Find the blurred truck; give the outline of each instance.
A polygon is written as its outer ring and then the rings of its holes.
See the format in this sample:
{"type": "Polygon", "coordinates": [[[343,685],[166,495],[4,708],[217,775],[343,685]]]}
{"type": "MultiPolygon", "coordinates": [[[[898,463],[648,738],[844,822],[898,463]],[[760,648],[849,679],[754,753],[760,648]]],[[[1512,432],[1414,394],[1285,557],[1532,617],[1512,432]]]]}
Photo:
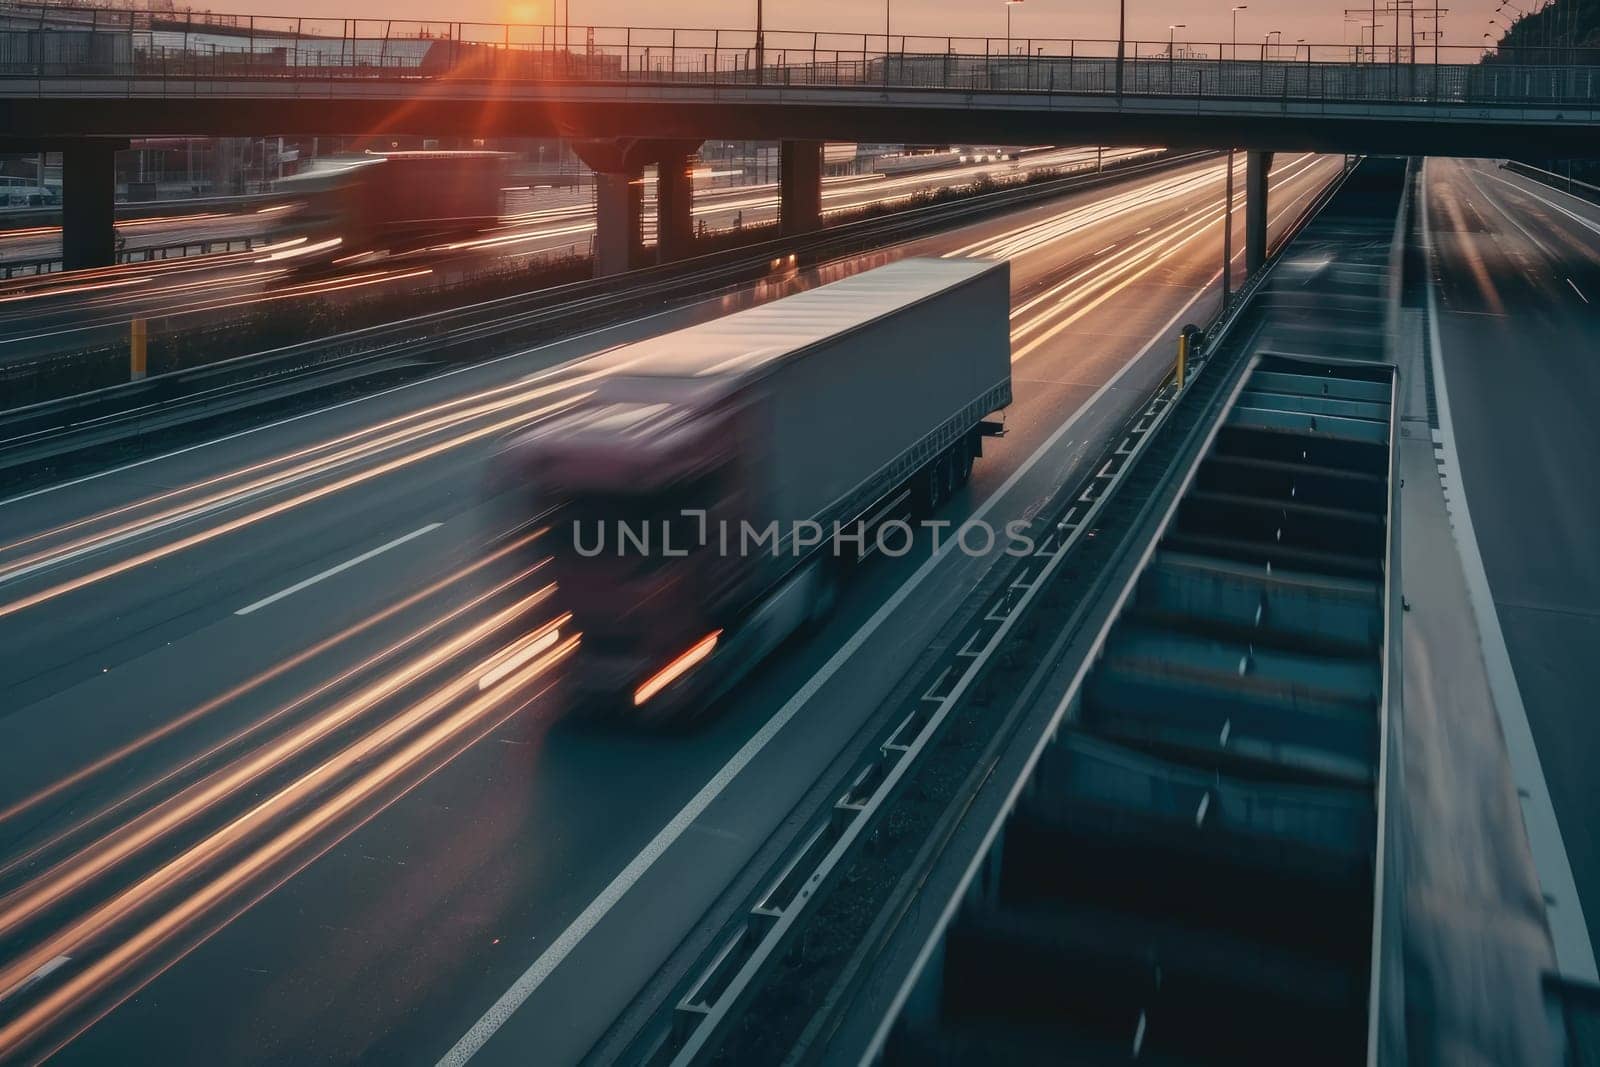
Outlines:
{"type": "Polygon", "coordinates": [[[1008,263],[914,258],[677,331],[612,349],[585,365],[600,376],[592,394],[562,416],[513,441],[501,455],[501,476],[548,529],[536,545],[549,553],[559,596],[581,638],[568,678],[580,702],[659,719],[701,710],[789,635],[826,615],[848,568],[877,544],[875,529],[888,518],[932,511],[969,477],[984,435],[1000,430],[987,416],[1011,402],[1008,263]]]}
{"type": "Polygon", "coordinates": [[[283,232],[308,238],[302,247],[317,247],[307,260],[332,260],[371,251],[394,251],[436,240],[460,239],[491,227],[500,221],[502,193],[509,173],[511,154],[488,151],[427,151],[376,152],[315,161],[308,169],[278,182],[277,189],[295,207],[284,219],[283,232]]]}

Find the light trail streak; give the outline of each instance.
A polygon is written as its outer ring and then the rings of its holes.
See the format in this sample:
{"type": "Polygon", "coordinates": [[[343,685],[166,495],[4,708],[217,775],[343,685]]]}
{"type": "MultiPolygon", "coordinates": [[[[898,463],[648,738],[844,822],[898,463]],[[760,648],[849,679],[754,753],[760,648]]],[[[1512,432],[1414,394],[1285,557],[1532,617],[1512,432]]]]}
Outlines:
{"type": "MultiPolygon", "coordinates": [[[[174,935],[325,832],[415,766],[498,708],[501,701],[530,684],[577,647],[579,638],[571,637],[494,689],[480,695],[429,728],[181,902],[167,910],[0,1029],[0,1055],[8,1054],[106,983],[119,976],[174,935]]],[[[324,763],[49,940],[50,944],[82,943],[103,934],[217,859],[220,853],[260,829],[269,820],[325,786],[346,767],[376,756],[381,746],[399,732],[399,719],[388,728],[351,745],[339,758],[324,763]]],[[[462,679],[427,697],[402,716],[406,724],[429,717],[455,698],[462,679]]],[[[0,971],[0,989],[13,987],[12,975],[38,954],[32,951],[19,963],[0,971]]]]}
{"type": "MultiPolygon", "coordinates": [[[[134,818],[0,901],[0,938],[9,935],[102,875],[185,826],[229,798],[237,796],[268,773],[286,765],[381,703],[422,679],[525,614],[553,594],[554,585],[548,585],[502,609],[339,702],[258,751],[211,774],[165,802],[134,818]]],[[[373,747],[402,734],[450,699],[476,689],[480,668],[436,692],[435,697],[379,724],[367,737],[344,751],[357,753],[351,762],[370,755],[373,747]]],[[[263,814],[296,787],[291,786],[254,810],[263,814]]],[[[0,970],[0,989],[10,988],[10,969],[0,970]]],[[[335,760],[328,760],[317,769],[324,774],[335,760]]],[[[331,682],[311,695],[319,695],[331,682]]]]}
{"type": "MultiPolygon", "coordinates": [[[[1067,312],[1059,317],[1042,316],[1017,329],[1013,336],[1034,331],[1048,323],[1049,329],[1013,353],[1013,361],[1019,361],[1050,341],[1117,294],[1140,282],[1152,272],[1161,268],[1172,253],[1204,235],[1225,218],[1223,200],[1217,200],[1201,208],[1201,217],[1195,220],[1193,212],[1183,220],[1144,239],[1143,243],[1076,276],[1097,275],[1096,283],[1075,293],[1073,299],[1063,310],[1067,312]],[[1120,263],[1117,268],[1107,271],[1105,263],[1120,263]]],[[[1314,156],[1303,156],[1290,165],[1295,168],[1282,176],[1277,183],[1279,187],[1316,162],[1314,156]]]]}
{"type": "MultiPolygon", "coordinates": [[[[1113,264],[1126,261],[1129,255],[1156,248],[1162,244],[1164,234],[1155,234],[1132,242],[1119,251],[1117,255],[1090,266],[1017,306],[1012,312],[1013,319],[1020,317],[1039,305],[1054,300],[1086,279],[1106,278],[1113,264]]],[[[1192,222],[1195,215],[1219,211],[1224,207],[1225,197],[1220,197],[1191,211],[1189,217],[1168,226],[1164,233],[1169,234],[1192,222]]],[[[1275,174],[1274,178],[1279,186],[1303,170],[1315,157],[1309,154],[1293,160],[1275,174]]],[[[1149,203],[1149,200],[1134,200],[1135,204],[1149,203]]]]}
{"type": "MultiPolygon", "coordinates": [[[[38,552],[0,567],[0,584],[96,550],[106,548],[176,523],[193,519],[288,485],[417,442],[433,432],[455,428],[474,419],[498,413],[589,384],[610,373],[635,365],[639,360],[629,360],[602,371],[577,371],[558,367],[529,379],[495,387],[411,413],[190,485],[171,490],[22,538],[0,550],[8,552],[141,509],[287,464],[297,465],[165,510],[154,515],[38,552]]],[[[607,348],[588,357],[592,361],[612,350],[607,348]]]]}
{"type": "MultiPolygon", "coordinates": [[[[251,898],[222,920],[223,924],[306,866],[303,850],[316,843],[318,856],[355,828],[341,825],[402,778],[489,720],[482,737],[522,707],[505,711],[501,703],[530,684],[578,646],[578,636],[553,643],[564,617],[516,639],[279,790],[0,971],[0,990],[10,990],[56,958],[87,961],[80,972],[62,966],[68,978],[0,1030],[0,1054],[17,1050],[116,982],[186,931],[242,894],[251,898]],[[96,957],[93,945],[175,891],[186,895],[96,957]],[[289,825],[236,860],[227,859],[282,820],[289,825]],[[381,762],[323,798],[339,779],[375,759],[381,762]],[[276,881],[259,895],[251,891],[267,875],[276,881]],[[508,672],[546,649],[548,653],[513,674],[508,672]],[[338,833],[333,842],[318,840],[332,830],[338,833]],[[191,887],[193,879],[210,878],[203,886],[191,887]],[[462,697],[472,698],[463,706],[449,710],[462,697]],[[210,874],[223,860],[231,865],[210,874]]],[[[1108,262],[1122,263],[1112,284],[1155,257],[1187,243],[1220,217],[1217,203],[1208,203],[1197,221],[1193,214],[1108,262]]],[[[220,771],[139,819],[160,822],[180,800],[205,810],[246,788],[220,771]]],[[[427,677],[408,664],[336,705],[328,714],[348,713],[351,702],[370,696],[374,704],[427,677]]],[[[296,733],[232,768],[278,765],[310,749],[284,749],[296,733]]],[[[1104,285],[1067,296],[1063,305],[1079,318],[1104,300],[1104,285]]],[[[0,931],[11,929],[6,918],[30,899],[36,909],[46,906],[41,900],[12,896],[0,904],[0,931]]],[[[1061,312],[1055,306],[1014,327],[1014,336],[1034,331],[1061,312]]],[[[141,837],[141,847],[149,848],[148,823],[130,836],[120,829],[91,846],[113,848],[123,836],[141,837]]],[[[474,628],[468,646],[493,636],[496,616],[474,628]]],[[[332,729],[321,716],[304,729],[332,729]]],[[[462,634],[444,646],[459,654],[462,634]]],[[[139,986],[175,961],[167,958],[139,986]]],[[[396,798],[362,815],[360,825],[396,798]]],[[[72,888],[57,880],[54,889],[69,893],[72,888]]],[[[707,643],[703,640],[678,659],[682,660],[707,643]]],[[[90,861],[99,865],[106,856],[95,852],[90,861]]],[[[96,1005],[97,1018],[111,1008],[96,1005]]],[[[1051,334],[1066,326],[1053,321],[1051,334]]]]}
{"type": "Polygon", "coordinates": [[[554,646],[559,640],[559,629],[571,621],[571,613],[564,614],[536,629],[527,637],[509,646],[484,664],[485,672],[478,680],[478,690],[489,689],[536,656],[554,646]]]}
{"type": "Polygon", "coordinates": [[[79,294],[87,292],[111,289],[139,284],[151,280],[147,277],[125,279],[22,293],[0,297],[0,303],[11,303],[40,298],[79,294]]]}
{"type": "Polygon", "coordinates": [[[715,648],[722,632],[720,628],[706,636],[675,658],[638,688],[633,695],[634,706],[641,706],[710,655],[715,648]]]}
{"type": "Polygon", "coordinates": [[[1,619],[58,597],[222,536],[356,485],[415,464],[439,454],[491,435],[515,428],[571,406],[589,394],[576,397],[504,419],[345,477],[333,482],[215,526],[153,548],[0,606],[1,619]]]}
{"type": "Polygon", "coordinates": [[[43,1053],[41,1060],[47,1060],[112,1011],[233,921],[259,903],[428,780],[460,752],[469,749],[499,729],[526,707],[542,698],[552,687],[548,685],[530,695],[526,701],[510,704],[503,714],[488,717],[480,729],[464,732],[451,742],[454,749],[396,792],[384,798],[334,835],[324,838],[311,852],[299,851],[292,863],[273,873],[271,878],[245,894],[242,900],[196,935],[174,955],[118,992],[109,1002],[96,1005],[87,1018],[74,1020],[75,1028],[59,1037],[43,1053]]]}
{"type": "MultiPolygon", "coordinates": [[[[543,531],[536,531],[438,580],[356,624],[339,631],[114,750],[0,811],[1,824],[120,762],[329,651],[395,617],[484,568],[529,545],[543,531]]],[[[322,686],[216,743],[139,788],[0,865],[0,874],[5,874],[116,813],[183,772],[226,749],[244,741],[326,688],[322,686]]],[[[453,619],[537,573],[546,563],[542,560],[497,584],[383,651],[394,655],[453,619]]],[[[383,661],[384,653],[363,660],[363,667],[383,661]]],[[[349,676],[348,670],[336,682],[349,676]]]]}

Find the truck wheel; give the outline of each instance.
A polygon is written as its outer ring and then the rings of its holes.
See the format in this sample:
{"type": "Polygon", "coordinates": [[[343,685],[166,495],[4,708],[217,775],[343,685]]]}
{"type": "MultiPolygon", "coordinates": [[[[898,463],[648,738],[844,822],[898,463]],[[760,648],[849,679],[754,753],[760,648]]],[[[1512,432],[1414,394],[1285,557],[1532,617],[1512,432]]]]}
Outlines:
{"type": "Polygon", "coordinates": [[[957,485],[964,485],[969,481],[974,465],[972,442],[964,438],[957,446],[957,451],[954,465],[956,472],[956,479],[957,485]]]}
{"type": "Polygon", "coordinates": [[[930,464],[920,478],[920,510],[923,515],[934,513],[944,501],[946,481],[946,463],[943,456],[930,464]]]}

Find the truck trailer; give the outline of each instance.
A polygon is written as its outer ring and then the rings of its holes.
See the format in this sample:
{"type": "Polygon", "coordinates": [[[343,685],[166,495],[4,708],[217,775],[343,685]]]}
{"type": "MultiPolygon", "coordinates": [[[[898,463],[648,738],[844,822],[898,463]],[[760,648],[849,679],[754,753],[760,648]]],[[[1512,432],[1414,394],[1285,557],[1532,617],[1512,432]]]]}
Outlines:
{"type": "Polygon", "coordinates": [[[277,190],[300,206],[283,223],[325,254],[305,258],[330,260],[364,252],[396,250],[430,240],[457,238],[481,232],[500,222],[502,192],[513,156],[500,151],[380,151],[316,161],[310,168],[278,183],[277,190]]]}
{"type": "Polygon", "coordinates": [[[680,716],[704,707],[788,636],[826,614],[848,569],[874,547],[877,526],[906,512],[929,514],[969,477],[984,436],[1000,428],[989,416],[1011,403],[1009,264],[1004,262],[912,258],[602,354],[589,363],[600,379],[592,394],[573,409],[511,443],[501,460],[548,532],[539,540],[580,640],[568,679],[579,701],[653,719],[680,716]]]}

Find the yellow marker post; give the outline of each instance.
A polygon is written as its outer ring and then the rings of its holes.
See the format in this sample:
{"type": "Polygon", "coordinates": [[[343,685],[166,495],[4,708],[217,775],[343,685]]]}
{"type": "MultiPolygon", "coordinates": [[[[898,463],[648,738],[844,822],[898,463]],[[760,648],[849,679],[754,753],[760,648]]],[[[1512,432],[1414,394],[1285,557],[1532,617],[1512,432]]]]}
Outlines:
{"type": "Polygon", "coordinates": [[[145,318],[139,317],[132,320],[130,324],[130,380],[140,380],[146,377],[147,363],[147,323],[145,318]]]}
{"type": "Polygon", "coordinates": [[[1180,392],[1183,388],[1185,383],[1186,365],[1186,360],[1188,348],[1188,335],[1186,331],[1181,333],[1178,339],[1178,350],[1176,368],[1176,387],[1180,392]]]}

